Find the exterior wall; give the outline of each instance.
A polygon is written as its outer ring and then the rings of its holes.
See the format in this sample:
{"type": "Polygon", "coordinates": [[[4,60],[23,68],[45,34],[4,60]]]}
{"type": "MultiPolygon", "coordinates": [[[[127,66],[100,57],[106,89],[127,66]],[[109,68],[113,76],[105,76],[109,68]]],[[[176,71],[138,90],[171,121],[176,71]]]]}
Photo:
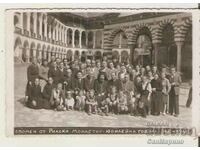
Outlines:
{"type": "MultiPolygon", "coordinates": [[[[103,53],[102,47],[103,43],[102,44],[103,37],[102,30],[98,30],[98,31],[102,37],[98,37],[97,40],[94,40],[93,47],[90,51],[87,47],[88,41],[87,37],[88,31],[81,27],[71,27],[65,25],[55,18],[45,13],[27,12],[29,13],[19,13],[17,11],[14,15],[14,26],[15,24],[14,33],[15,39],[14,43],[15,43],[14,49],[15,57],[16,62],[30,62],[32,57],[36,57],[42,59],[46,59],[50,60],[53,53],[57,57],[64,58],[68,58],[70,55],[73,59],[76,50],[81,55],[83,51],[92,55],[96,53],[96,51],[103,53]],[[82,33],[85,32],[86,36],[86,46],[82,46],[82,33]],[[101,45],[97,50],[96,46],[96,42],[101,43],[101,45]],[[72,32],[72,36],[68,36],[69,32],[70,29],[72,32]],[[75,37],[75,36],[75,32],[79,34],[75,37]],[[72,41],[70,45],[68,41],[72,41]]],[[[95,30],[91,32],[97,32],[95,30]]],[[[95,39],[95,33],[93,38],[95,39]]]]}
{"type": "Polygon", "coordinates": [[[192,17],[190,13],[182,13],[174,15],[169,15],[147,19],[129,22],[117,24],[104,25],[104,49],[112,51],[113,47],[112,48],[113,41],[116,35],[119,31],[123,31],[126,35],[127,37],[128,47],[130,50],[130,54],[133,59],[134,57],[134,49],[136,48],[136,44],[137,38],[139,34],[139,31],[144,28],[144,27],[148,29],[150,34],[151,34],[151,38],[153,47],[153,52],[154,64],[158,65],[160,58],[159,60],[160,54],[158,58],[159,48],[163,49],[165,47],[160,47],[160,46],[162,42],[162,31],[166,24],[170,24],[173,26],[174,32],[174,41],[176,46],[177,52],[176,64],[178,71],[181,71],[181,58],[182,54],[181,53],[183,44],[184,44],[186,33],[188,29],[191,25],[192,21],[191,22],[192,17]]]}
{"type": "Polygon", "coordinates": [[[174,15],[167,15],[165,16],[127,22],[115,24],[105,25],[103,29],[97,29],[87,30],[82,27],[73,27],[67,26],[55,18],[45,13],[36,13],[32,12],[22,13],[16,12],[14,15],[14,20],[15,30],[14,28],[15,44],[14,49],[15,53],[15,57],[18,62],[29,62],[31,57],[36,56],[41,59],[44,58],[50,60],[52,53],[61,58],[66,58],[70,57],[74,58],[75,51],[79,51],[80,57],[83,51],[89,55],[103,55],[103,53],[108,53],[112,54],[112,51],[117,48],[118,53],[120,58],[124,50],[128,52],[131,59],[135,58],[134,57],[134,49],[136,48],[136,44],[137,38],[141,29],[146,28],[148,31],[151,37],[153,52],[152,51],[154,64],[157,64],[167,62],[165,55],[166,55],[166,47],[162,47],[162,31],[166,24],[172,25],[174,32],[174,40],[176,52],[176,65],[178,70],[181,71],[181,69],[186,70],[191,67],[191,54],[192,52],[191,45],[184,45],[186,39],[186,34],[188,30],[192,23],[191,18],[192,18],[190,13],[182,13],[174,15]],[[121,42],[123,43],[129,43],[124,47],[113,47],[113,42],[116,36],[119,32],[123,32],[127,38],[127,41],[119,40],[119,46],[121,42]],[[92,32],[92,39],[91,47],[88,47],[88,36],[89,32],[92,32]],[[86,46],[82,46],[82,33],[85,32],[86,42],[85,40],[86,46]],[[78,31],[78,39],[75,39],[75,31],[78,31]],[[67,35],[69,30],[71,30],[72,34],[71,36],[67,35]],[[78,40],[78,45],[75,44],[75,40],[78,40]],[[188,63],[183,62],[181,61],[186,59],[188,63]],[[72,44],[68,45],[70,44],[66,41],[71,41],[72,44]]]}

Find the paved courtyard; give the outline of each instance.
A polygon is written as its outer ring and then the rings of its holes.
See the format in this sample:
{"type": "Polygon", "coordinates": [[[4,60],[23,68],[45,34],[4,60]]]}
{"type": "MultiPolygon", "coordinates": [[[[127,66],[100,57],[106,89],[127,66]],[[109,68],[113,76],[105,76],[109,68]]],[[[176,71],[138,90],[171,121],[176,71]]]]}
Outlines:
{"type": "Polygon", "coordinates": [[[186,108],[185,105],[188,95],[189,90],[187,85],[183,85],[181,89],[180,102],[180,113],[179,117],[168,116],[148,116],[147,118],[135,117],[127,115],[115,115],[105,116],[93,115],[89,116],[83,112],[71,111],[61,112],[57,112],[53,110],[45,110],[43,109],[39,110],[35,110],[25,107],[23,103],[23,100],[25,89],[27,79],[26,78],[26,71],[27,65],[23,64],[15,65],[15,123],[15,127],[89,127],[129,127],[148,127],[148,125],[162,125],[166,127],[191,127],[192,113],[191,108],[186,108]]]}

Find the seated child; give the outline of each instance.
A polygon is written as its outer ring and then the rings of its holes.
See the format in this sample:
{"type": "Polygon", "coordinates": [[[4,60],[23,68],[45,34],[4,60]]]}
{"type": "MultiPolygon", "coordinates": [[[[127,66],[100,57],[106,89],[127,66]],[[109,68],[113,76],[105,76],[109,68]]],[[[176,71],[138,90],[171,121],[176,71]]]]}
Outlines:
{"type": "Polygon", "coordinates": [[[130,99],[129,97],[128,103],[130,114],[135,116],[136,114],[137,116],[137,104],[138,102],[136,97],[135,97],[133,92],[130,92],[130,99]]]}
{"type": "Polygon", "coordinates": [[[75,108],[80,111],[83,111],[85,108],[85,102],[86,96],[83,94],[86,93],[82,90],[80,90],[79,89],[78,94],[75,98],[76,98],[76,103],[75,108]]]}
{"type": "Polygon", "coordinates": [[[138,104],[137,113],[138,115],[143,117],[146,118],[147,114],[145,107],[145,103],[141,100],[139,100],[138,104]]]}
{"type": "Polygon", "coordinates": [[[108,94],[107,101],[109,101],[109,110],[113,113],[117,114],[119,100],[118,97],[116,90],[117,91],[115,86],[112,86],[111,88],[111,92],[108,94]]]}
{"type": "Polygon", "coordinates": [[[66,91],[65,105],[66,110],[73,110],[74,108],[74,98],[72,96],[72,92],[70,91],[66,91]]]}
{"type": "Polygon", "coordinates": [[[96,98],[94,94],[94,90],[92,89],[90,90],[89,91],[86,99],[86,103],[85,103],[87,108],[88,114],[89,115],[91,115],[91,113],[96,114],[97,112],[97,103],[96,98]]]}
{"type": "Polygon", "coordinates": [[[119,92],[119,100],[118,109],[118,113],[127,113],[128,111],[127,101],[127,97],[123,92],[121,89],[119,92]]]}
{"type": "Polygon", "coordinates": [[[62,84],[60,83],[58,83],[57,87],[52,90],[52,92],[50,100],[51,105],[55,110],[59,111],[63,111],[65,110],[64,103],[65,96],[62,89],[62,84]]]}

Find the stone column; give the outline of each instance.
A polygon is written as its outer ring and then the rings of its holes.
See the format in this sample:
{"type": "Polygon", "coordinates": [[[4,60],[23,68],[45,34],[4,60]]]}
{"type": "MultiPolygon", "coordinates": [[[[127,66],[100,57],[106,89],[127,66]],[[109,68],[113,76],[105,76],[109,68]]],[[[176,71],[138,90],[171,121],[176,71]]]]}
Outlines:
{"type": "Polygon", "coordinates": [[[42,39],[43,34],[42,31],[42,27],[43,19],[42,14],[40,14],[39,23],[39,33],[42,39]]]}
{"type": "Polygon", "coordinates": [[[33,32],[34,30],[35,35],[37,35],[37,13],[34,13],[33,15],[34,21],[33,25],[34,23],[33,27],[34,26],[33,32]]]}
{"type": "Polygon", "coordinates": [[[57,23],[56,30],[56,41],[59,41],[59,27],[57,23]]]}
{"type": "Polygon", "coordinates": [[[53,38],[51,36],[52,33],[51,32],[51,24],[49,24],[48,27],[49,27],[49,31],[48,35],[49,39],[53,38]]]}
{"type": "Polygon", "coordinates": [[[36,49],[33,49],[33,57],[36,57],[36,49]]]}
{"type": "Polygon", "coordinates": [[[47,51],[44,51],[44,57],[43,55],[44,58],[42,59],[47,59],[47,51]]]}
{"type": "Polygon", "coordinates": [[[93,49],[97,48],[96,47],[96,31],[94,31],[93,34],[93,49]]]}
{"type": "Polygon", "coordinates": [[[27,30],[29,33],[29,37],[30,35],[30,15],[31,15],[28,11],[27,13],[27,30]]]}
{"type": "Polygon", "coordinates": [[[82,40],[81,42],[82,38],[82,31],[79,31],[79,47],[82,48],[82,40]]]}
{"type": "Polygon", "coordinates": [[[23,34],[24,29],[23,28],[23,11],[20,15],[20,23],[21,33],[23,34]]]}
{"type": "Polygon", "coordinates": [[[62,42],[62,26],[60,26],[59,31],[59,41],[62,42]]]}
{"type": "Polygon", "coordinates": [[[48,62],[52,61],[51,60],[51,52],[48,52],[48,62]]]}
{"type": "Polygon", "coordinates": [[[181,53],[183,42],[179,41],[176,42],[177,50],[177,71],[180,72],[181,72],[181,53]]]}
{"type": "Polygon", "coordinates": [[[30,49],[26,48],[25,47],[26,51],[26,58],[25,59],[27,60],[25,60],[28,64],[30,61],[30,49]]]}
{"type": "Polygon", "coordinates": [[[103,49],[104,45],[104,32],[102,30],[102,38],[101,49],[103,49]]]}
{"type": "Polygon", "coordinates": [[[75,30],[73,28],[72,33],[72,46],[74,49],[75,46],[75,42],[74,44],[75,40],[75,30]]]}
{"type": "Polygon", "coordinates": [[[86,48],[88,45],[88,32],[86,32],[86,48]]]}
{"type": "Polygon", "coordinates": [[[62,43],[65,43],[65,28],[63,26],[62,35],[62,43]]]}
{"type": "Polygon", "coordinates": [[[41,49],[37,51],[39,51],[39,57],[38,55],[39,59],[42,59],[42,50],[41,49]]]}
{"type": "Polygon", "coordinates": [[[47,39],[48,36],[47,35],[47,16],[45,14],[44,27],[44,35],[47,39]]]}
{"type": "Polygon", "coordinates": [[[51,39],[56,40],[56,26],[53,26],[53,38],[51,39]]]}
{"type": "Polygon", "coordinates": [[[161,43],[157,41],[153,41],[154,53],[153,57],[154,63],[154,65],[158,65],[158,53],[160,44],[161,43]]]}
{"type": "Polygon", "coordinates": [[[66,34],[65,35],[65,39],[66,47],[68,44],[67,42],[68,38],[67,32],[68,28],[66,28],[65,32],[66,34]]]}
{"type": "Polygon", "coordinates": [[[122,36],[120,32],[119,41],[119,48],[121,48],[121,44],[122,36]]]}

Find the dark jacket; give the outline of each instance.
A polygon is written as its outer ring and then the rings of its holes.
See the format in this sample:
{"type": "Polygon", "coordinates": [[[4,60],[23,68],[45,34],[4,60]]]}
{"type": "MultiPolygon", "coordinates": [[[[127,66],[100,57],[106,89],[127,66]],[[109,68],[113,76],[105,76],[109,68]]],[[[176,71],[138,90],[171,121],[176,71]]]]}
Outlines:
{"type": "Polygon", "coordinates": [[[54,82],[54,84],[55,84],[59,83],[60,79],[60,72],[58,68],[56,68],[56,69],[52,67],[53,68],[50,68],[48,73],[48,77],[52,77],[54,82]]]}
{"type": "Polygon", "coordinates": [[[28,81],[31,81],[32,83],[36,80],[35,79],[39,77],[39,67],[36,65],[32,64],[28,67],[27,72],[27,77],[28,81]]]}
{"type": "Polygon", "coordinates": [[[89,91],[90,89],[94,89],[94,87],[95,79],[91,77],[89,79],[88,75],[85,79],[84,77],[84,90],[89,91]]]}
{"type": "Polygon", "coordinates": [[[43,98],[49,101],[50,101],[51,95],[53,88],[55,88],[55,86],[56,85],[52,84],[47,83],[44,88],[43,91],[42,95],[43,93],[43,98]]]}

